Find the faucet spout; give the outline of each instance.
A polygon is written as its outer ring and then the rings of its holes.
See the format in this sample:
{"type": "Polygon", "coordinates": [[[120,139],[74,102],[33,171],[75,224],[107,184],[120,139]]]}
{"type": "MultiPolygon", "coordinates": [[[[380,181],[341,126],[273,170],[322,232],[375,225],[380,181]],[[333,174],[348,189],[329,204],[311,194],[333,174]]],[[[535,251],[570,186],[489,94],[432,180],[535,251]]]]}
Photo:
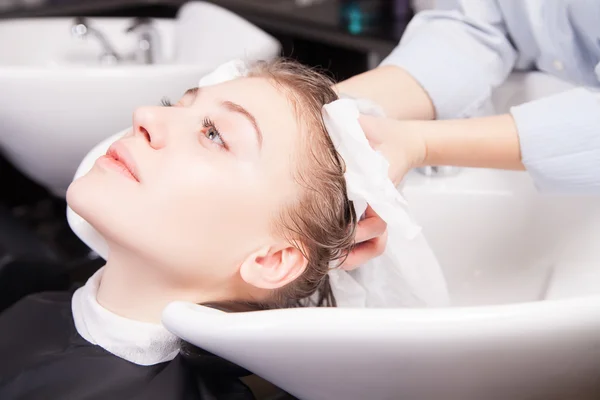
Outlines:
{"type": "Polygon", "coordinates": [[[153,64],[159,61],[160,55],[160,45],[158,32],[151,19],[138,17],[134,19],[132,25],[125,31],[129,33],[133,32],[138,34],[137,48],[134,54],[134,58],[139,62],[145,64],[153,64]]]}
{"type": "Polygon", "coordinates": [[[91,36],[95,38],[100,43],[103,52],[101,56],[101,61],[107,63],[114,63],[119,61],[122,59],[102,32],[90,25],[86,18],[80,17],[76,17],[71,30],[73,36],[79,39],[84,39],[91,36]]]}

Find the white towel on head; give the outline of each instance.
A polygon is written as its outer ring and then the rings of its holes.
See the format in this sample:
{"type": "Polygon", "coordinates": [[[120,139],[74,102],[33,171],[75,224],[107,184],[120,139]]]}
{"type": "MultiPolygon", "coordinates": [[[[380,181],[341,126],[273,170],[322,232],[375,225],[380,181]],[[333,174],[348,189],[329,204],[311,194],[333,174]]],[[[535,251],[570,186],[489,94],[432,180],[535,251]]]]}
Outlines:
{"type": "Polygon", "coordinates": [[[333,291],[339,306],[358,307],[446,306],[449,302],[446,281],[434,255],[422,234],[419,226],[415,224],[410,216],[407,203],[388,177],[389,164],[383,156],[371,148],[358,120],[360,113],[382,114],[375,106],[364,100],[344,98],[323,106],[323,116],[326,128],[338,152],[346,163],[346,171],[345,175],[349,199],[353,202],[357,216],[362,215],[368,204],[388,225],[388,241],[385,251],[381,256],[350,272],[337,269],[329,272],[333,291]]]}

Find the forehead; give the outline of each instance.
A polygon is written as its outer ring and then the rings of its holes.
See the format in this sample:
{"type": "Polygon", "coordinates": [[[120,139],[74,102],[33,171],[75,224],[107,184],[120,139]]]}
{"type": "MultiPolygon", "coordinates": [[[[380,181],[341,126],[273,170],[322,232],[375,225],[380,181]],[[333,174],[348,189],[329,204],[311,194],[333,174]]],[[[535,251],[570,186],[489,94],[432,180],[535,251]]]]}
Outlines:
{"type": "Polygon", "coordinates": [[[288,153],[290,148],[295,147],[300,135],[300,125],[296,116],[296,110],[287,93],[267,78],[259,77],[246,77],[237,79],[203,89],[209,94],[213,101],[231,101],[240,105],[252,114],[257,121],[264,138],[263,149],[267,154],[273,149],[281,153],[288,153]]]}
{"type": "Polygon", "coordinates": [[[297,115],[297,111],[293,104],[287,91],[266,78],[258,77],[250,77],[246,78],[241,78],[201,89],[211,101],[229,101],[239,104],[253,115],[263,135],[262,158],[268,165],[269,169],[274,168],[289,177],[292,166],[292,160],[297,159],[299,155],[302,130],[297,115]]]}
{"type": "Polygon", "coordinates": [[[270,139],[272,134],[283,137],[287,132],[292,133],[297,132],[299,127],[294,106],[286,92],[275,85],[268,79],[259,77],[237,79],[203,89],[216,101],[230,101],[241,105],[255,117],[264,135],[270,139]]]}

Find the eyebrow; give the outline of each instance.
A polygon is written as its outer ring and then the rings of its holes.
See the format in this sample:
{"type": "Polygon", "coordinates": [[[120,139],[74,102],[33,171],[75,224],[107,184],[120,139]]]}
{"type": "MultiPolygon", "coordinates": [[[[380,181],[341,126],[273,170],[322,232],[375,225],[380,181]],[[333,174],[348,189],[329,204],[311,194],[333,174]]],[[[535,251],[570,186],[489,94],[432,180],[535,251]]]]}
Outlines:
{"type": "Polygon", "coordinates": [[[196,88],[191,88],[187,90],[186,91],[183,96],[187,96],[190,95],[196,97],[198,92],[200,88],[198,87],[194,87],[196,88]]]}
{"type": "Polygon", "coordinates": [[[262,148],[263,137],[262,133],[254,116],[242,106],[233,102],[229,101],[224,101],[222,104],[223,107],[230,111],[238,113],[244,116],[252,125],[254,129],[256,136],[258,142],[259,148],[262,148]]]}

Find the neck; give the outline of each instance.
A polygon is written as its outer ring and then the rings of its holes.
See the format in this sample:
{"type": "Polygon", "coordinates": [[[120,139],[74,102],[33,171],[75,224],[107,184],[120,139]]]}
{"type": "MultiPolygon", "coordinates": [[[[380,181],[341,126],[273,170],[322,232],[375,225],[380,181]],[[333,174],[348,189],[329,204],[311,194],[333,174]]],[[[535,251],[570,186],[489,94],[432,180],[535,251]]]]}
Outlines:
{"type": "Polygon", "coordinates": [[[170,281],[164,272],[164,268],[157,268],[129,255],[123,251],[114,251],[111,247],[111,253],[104,268],[102,278],[97,295],[97,301],[104,308],[123,317],[140,321],[160,324],[162,312],[167,305],[174,301],[185,301],[192,302],[197,304],[214,300],[215,296],[209,292],[198,287],[192,288],[170,281]]]}

